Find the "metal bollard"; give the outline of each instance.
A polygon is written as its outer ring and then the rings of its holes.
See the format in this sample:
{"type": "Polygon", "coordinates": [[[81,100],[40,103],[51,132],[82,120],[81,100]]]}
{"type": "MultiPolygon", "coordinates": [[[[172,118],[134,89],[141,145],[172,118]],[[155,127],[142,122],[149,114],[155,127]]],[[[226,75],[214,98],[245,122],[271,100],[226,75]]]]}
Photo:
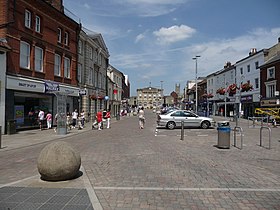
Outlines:
{"type": "Polygon", "coordinates": [[[184,140],[184,121],[181,121],[181,139],[179,140],[184,140]]]}
{"type": "Polygon", "coordinates": [[[267,129],[269,132],[269,148],[267,149],[271,149],[271,128],[267,127],[261,127],[260,130],[260,146],[262,146],[262,131],[263,129],[267,129]]]}

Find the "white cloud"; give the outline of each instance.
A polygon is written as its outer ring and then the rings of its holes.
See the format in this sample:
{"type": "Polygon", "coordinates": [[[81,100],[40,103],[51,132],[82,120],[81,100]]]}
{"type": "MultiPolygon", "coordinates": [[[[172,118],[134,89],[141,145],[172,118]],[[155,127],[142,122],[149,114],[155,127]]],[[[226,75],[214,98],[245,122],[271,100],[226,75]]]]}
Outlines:
{"type": "Polygon", "coordinates": [[[141,40],[145,38],[145,35],[144,34],[140,34],[136,37],[135,42],[136,43],[137,43],[141,40]]]}
{"type": "Polygon", "coordinates": [[[90,10],[88,9],[91,9],[90,5],[86,3],[83,5],[86,9],[90,10]]]}
{"type": "Polygon", "coordinates": [[[184,25],[179,26],[175,25],[168,28],[162,28],[157,31],[155,31],[152,33],[156,36],[159,43],[164,45],[184,40],[191,37],[196,31],[196,30],[188,26],[184,25]]]}

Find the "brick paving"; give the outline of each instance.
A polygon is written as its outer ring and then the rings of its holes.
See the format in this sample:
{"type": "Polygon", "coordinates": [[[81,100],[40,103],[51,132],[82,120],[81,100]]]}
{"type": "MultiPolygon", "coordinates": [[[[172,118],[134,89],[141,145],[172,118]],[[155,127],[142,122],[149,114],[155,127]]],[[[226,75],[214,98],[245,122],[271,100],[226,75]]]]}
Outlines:
{"type": "MultiPolygon", "coordinates": [[[[46,189],[60,189],[82,191],[86,189],[91,205],[86,208],[101,209],[236,209],[280,209],[280,128],[271,128],[272,134],[272,149],[268,149],[268,136],[267,131],[263,131],[263,147],[259,146],[260,128],[248,128],[248,122],[242,119],[239,124],[244,130],[244,144],[242,150],[232,146],[228,149],[217,149],[217,132],[216,128],[207,130],[197,129],[185,129],[184,141],[180,140],[181,129],[169,130],[156,128],[155,115],[147,112],[146,117],[147,121],[145,129],[138,129],[137,117],[125,117],[118,121],[113,121],[112,128],[101,131],[91,130],[89,126],[81,131],[76,130],[61,138],[50,131],[26,131],[25,135],[3,136],[3,147],[0,151],[0,162],[4,165],[4,169],[0,169],[0,190],[11,187],[37,188],[41,190],[46,189]],[[37,175],[36,168],[36,158],[41,148],[49,142],[55,140],[62,140],[67,141],[79,149],[82,159],[83,175],[76,179],[65,182],[51,183],[42,182],[37,175]],[[24,153],[32,151],[32,156],[24,159],[24,153]],[[15,174],[15,170],[20,170],[21,174],[15,174]],[[44,132],[49,134],[42,138],[44,132]],[[14,157],[16,153],[18,157],[14,157]]],[[[0,209],[4,198],[0,196],[0,209]]],[[[237,136],[238,145],[240,145],[240,136],[237,136]]],[[[71,209],[64,205],[61,209],[71,209]]],[[[235,122],[231,122],[231,127],[235,126],[235,122]]],[[[216,117],[216,121],[224,119],[216,117]]],[[[233,138],[231,132],[231,144],[233,138]]]]}

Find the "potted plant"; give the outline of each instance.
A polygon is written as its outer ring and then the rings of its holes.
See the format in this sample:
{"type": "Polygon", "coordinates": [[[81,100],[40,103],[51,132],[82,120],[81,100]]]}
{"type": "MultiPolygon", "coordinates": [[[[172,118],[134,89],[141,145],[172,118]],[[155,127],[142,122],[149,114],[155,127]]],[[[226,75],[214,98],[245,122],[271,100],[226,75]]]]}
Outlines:
{"type": "Polygon", "coordinates": [[[231,84],[228,88],[228,90],[227,90],[230,96],[234,95],[235,93],[236,95],[236,90],[238,89],[236,84],[231,84]]]}
{"type": "Polygon", "coordinates": [[[253,89],[253,85],[247,82],[247,83],[242,84],[241,87],[241,92],[245,92],[249,91],[253,89]]]}
{"type": "Polygon", "coordinates": [[[224,95],[225,93],[225,88],[221,88],[217,89],[216,93],[221,94],[219,95],[224,95]]]}

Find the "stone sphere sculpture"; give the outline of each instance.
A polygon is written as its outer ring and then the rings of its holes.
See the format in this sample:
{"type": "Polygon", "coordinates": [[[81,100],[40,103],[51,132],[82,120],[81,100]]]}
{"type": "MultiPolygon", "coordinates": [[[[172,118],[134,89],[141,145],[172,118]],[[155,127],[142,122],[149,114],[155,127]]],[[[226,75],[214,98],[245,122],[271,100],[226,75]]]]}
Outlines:
{"type": "Polygon", "coordinates": [[[75,150],[73,148],[70,144],[62,141],[60,141],[51,143],[43,148],[39,155],[37,162],[37,167],[40,174],[42,180],[51,181],[63,181],[67,180],[72,179],[78,176],[79,171],[81,164],[81,158],[79,153],[75,150]]]}

